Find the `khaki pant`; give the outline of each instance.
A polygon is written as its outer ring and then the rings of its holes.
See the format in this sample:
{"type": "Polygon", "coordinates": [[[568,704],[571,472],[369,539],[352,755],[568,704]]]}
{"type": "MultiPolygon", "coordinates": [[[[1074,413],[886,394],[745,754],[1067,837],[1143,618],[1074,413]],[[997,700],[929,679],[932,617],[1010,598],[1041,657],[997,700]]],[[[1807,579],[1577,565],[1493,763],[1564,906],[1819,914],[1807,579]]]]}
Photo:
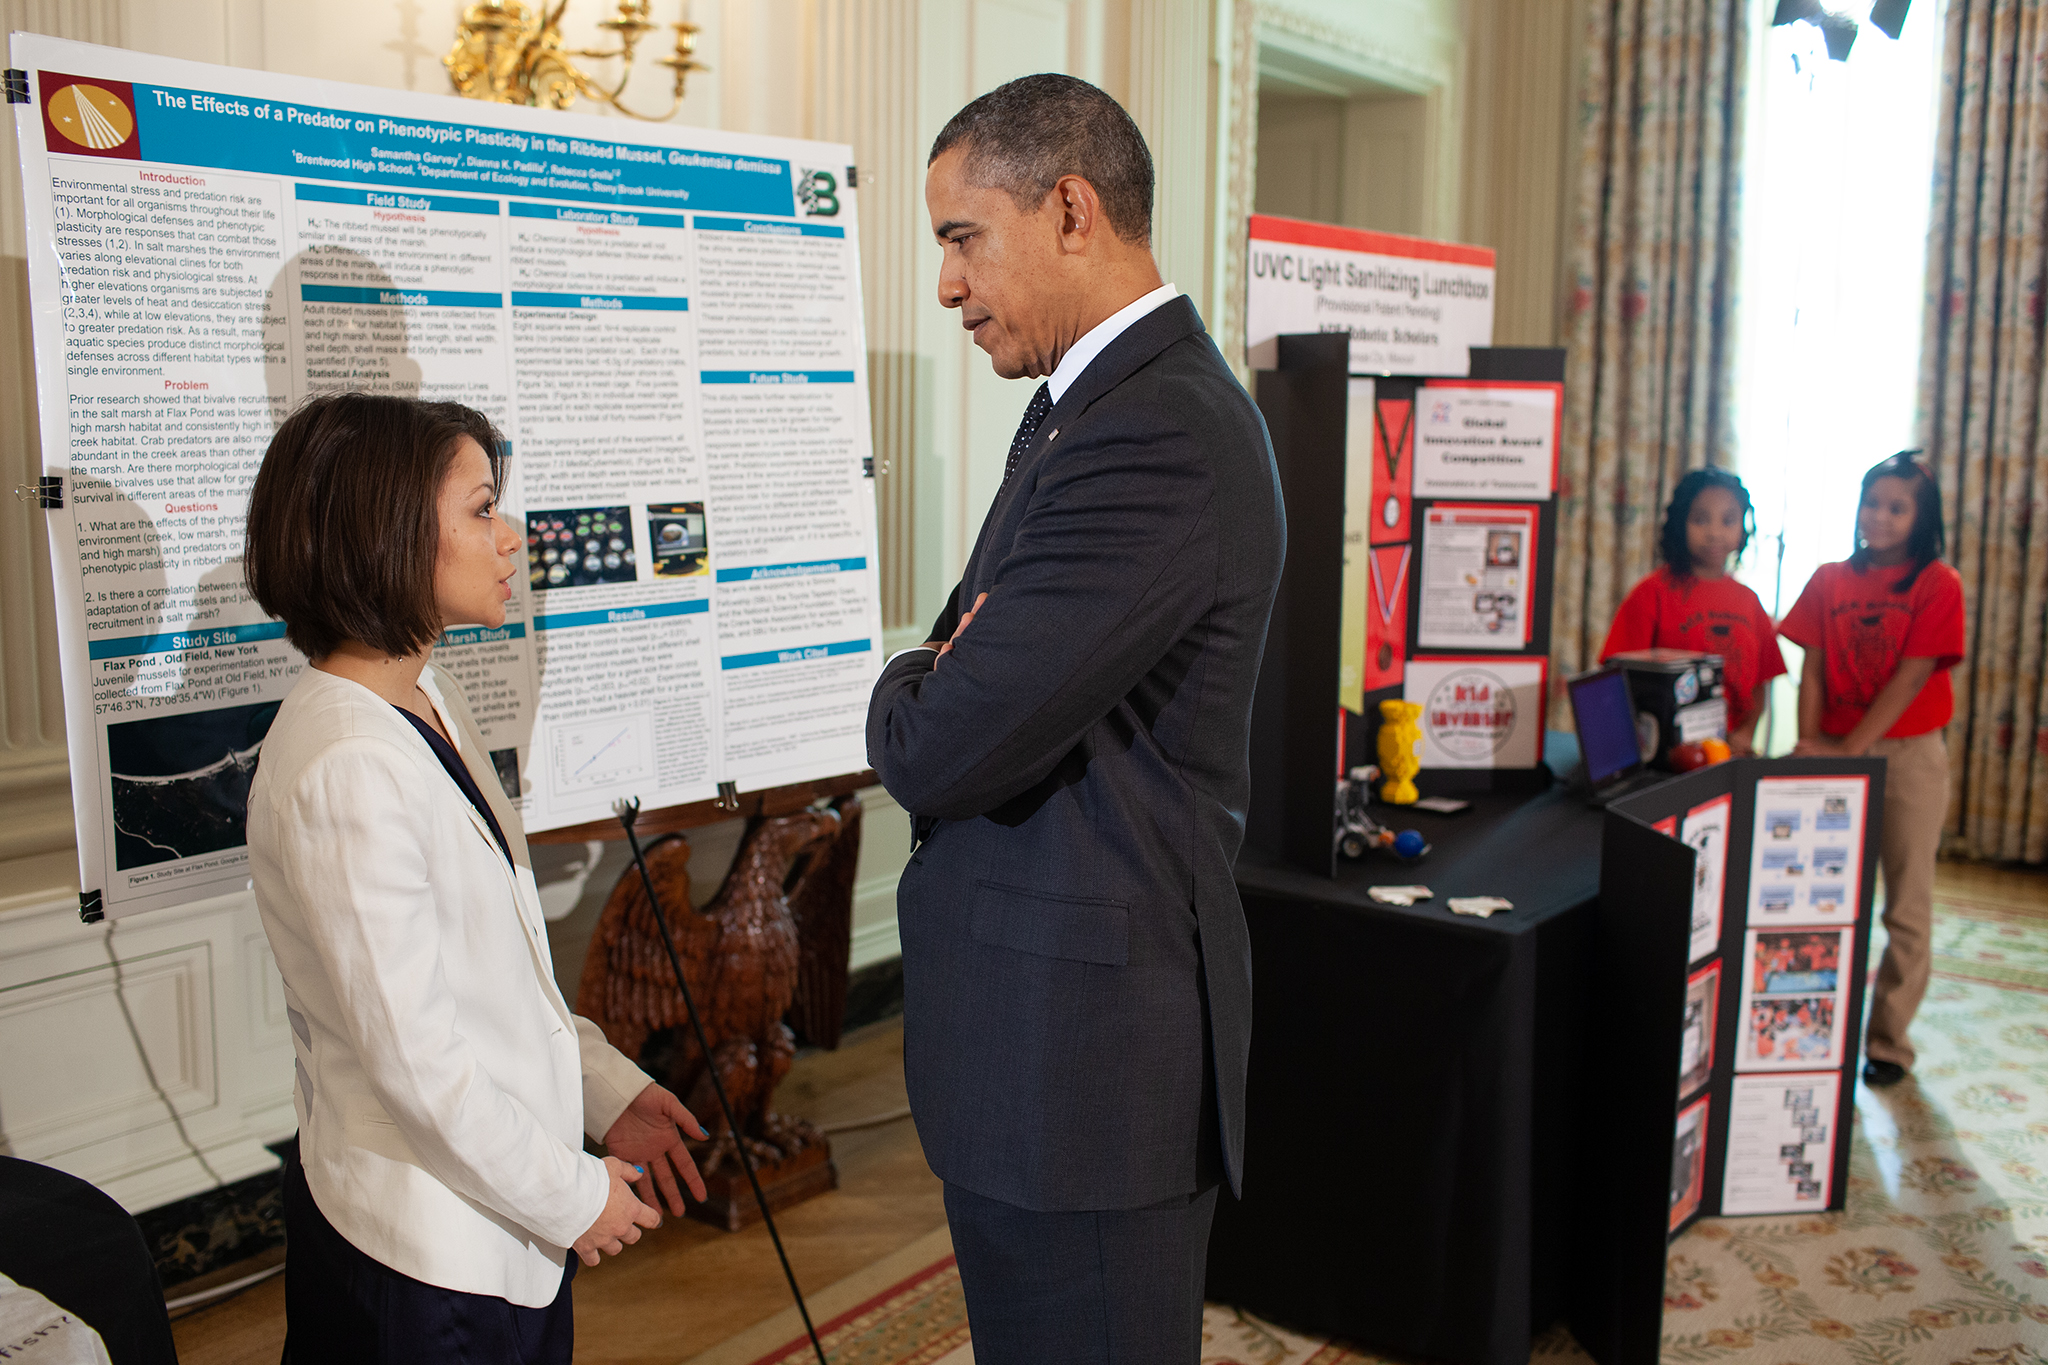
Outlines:
{"type": "Polygon", "coordinates": [[[1883,921],[1889,936],[1873,990],[1865,1041],[1865,1055],[1910,1069],[1916,1057],[1907,1032],[1927,989],[1931,968],[1931,919],[1936,860],[1949,802],[1949,764],[1942,733],[1937,731],[1901,739],[1880,739],[1869,752],[1888,759],[1880,839],[1884,886],[1883,921]]]}

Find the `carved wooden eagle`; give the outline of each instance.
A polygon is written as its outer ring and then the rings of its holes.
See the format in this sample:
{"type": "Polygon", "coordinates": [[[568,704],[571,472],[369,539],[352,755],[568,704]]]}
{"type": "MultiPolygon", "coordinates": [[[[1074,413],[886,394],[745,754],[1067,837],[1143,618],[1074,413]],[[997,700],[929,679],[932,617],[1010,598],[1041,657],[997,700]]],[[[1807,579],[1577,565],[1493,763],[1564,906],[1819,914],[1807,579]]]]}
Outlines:
{"type": "MultiPolygon", "coordinates": [[[[681,835],[665,835],[643,850],[708,1039],[713,1063],[756,1163],[769,1166],[820,1140],[811,1124],[770,1112],[773,1092],[788,1070],[796,1047],[788,1017],[818,1046],[837,1047],[845,1006],[853,886],[859,852],[861,804],[852,794],[825,808],[751,820],[720,892],[699,912],[690,905],[688,868],[691,847],[681,835]]],[[[575,1010],[599,1025],[611,1043],[665,1082],[713,1134],[709,1142],[691,1146],[705,1175],[738,1168],[733,1136],[720,1111],[638,871],[629,867],[606,901],[587,952],[575,1010]]]]}

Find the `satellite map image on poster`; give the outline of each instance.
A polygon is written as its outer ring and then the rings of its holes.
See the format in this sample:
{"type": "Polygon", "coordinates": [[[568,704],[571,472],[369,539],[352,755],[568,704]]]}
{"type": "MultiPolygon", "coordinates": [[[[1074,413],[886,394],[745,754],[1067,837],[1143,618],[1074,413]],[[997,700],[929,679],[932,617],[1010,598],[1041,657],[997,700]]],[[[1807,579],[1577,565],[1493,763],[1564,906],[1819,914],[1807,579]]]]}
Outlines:
{"type": "Polygon", "coordinates": [[[274,701],[109,725],[107,735],[116,867],[125,870],[243,846],[248,794],[264,739],[281,703],[274,701]]]}

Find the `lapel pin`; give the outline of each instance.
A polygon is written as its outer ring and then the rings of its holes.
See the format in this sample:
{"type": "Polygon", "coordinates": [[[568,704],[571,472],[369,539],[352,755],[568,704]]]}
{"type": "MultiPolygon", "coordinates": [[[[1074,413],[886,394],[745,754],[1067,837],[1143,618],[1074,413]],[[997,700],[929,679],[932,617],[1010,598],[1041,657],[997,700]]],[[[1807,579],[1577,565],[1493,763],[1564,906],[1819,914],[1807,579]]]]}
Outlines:
{"type": "Polygon", "coordinates": [[[1059,433],[1059,428],[1055,427],[1050,432],[1048,436],[1048,442],[1056,440],[1059,433]]]}

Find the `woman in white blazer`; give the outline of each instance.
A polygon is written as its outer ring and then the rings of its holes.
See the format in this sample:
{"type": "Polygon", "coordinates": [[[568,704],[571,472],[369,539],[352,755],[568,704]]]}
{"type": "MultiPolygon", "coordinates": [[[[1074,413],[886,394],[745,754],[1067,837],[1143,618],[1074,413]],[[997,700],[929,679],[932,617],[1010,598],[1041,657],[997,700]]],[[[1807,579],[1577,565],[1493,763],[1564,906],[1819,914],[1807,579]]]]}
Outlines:
{"type": "Polygon", "coordinates": [[[524,836],[458,686],[426,660],[444,626],[503,624],[524,541],[496,515],[501,441],[486,418],[458,405],[346,393],[312,399],[277,431],[250,494],[244,570],[252,594],[311,661],[269,728],[249,797],[247,833],[255,898],[281,974],[295,1049],[299,1160],[286,1165],[288,1362],[570,1362],[572,1347],[571,1277],[657,1224],[656,1188],[680,1215],[679,1179],[701,1200],[704,1189],[678,1130],[705,1136],[688,1110],[569,1010],[557,987],[524,836]],[[610,1156],[586,1155],[584,1136],[602,1140],[610,1156]]]}

